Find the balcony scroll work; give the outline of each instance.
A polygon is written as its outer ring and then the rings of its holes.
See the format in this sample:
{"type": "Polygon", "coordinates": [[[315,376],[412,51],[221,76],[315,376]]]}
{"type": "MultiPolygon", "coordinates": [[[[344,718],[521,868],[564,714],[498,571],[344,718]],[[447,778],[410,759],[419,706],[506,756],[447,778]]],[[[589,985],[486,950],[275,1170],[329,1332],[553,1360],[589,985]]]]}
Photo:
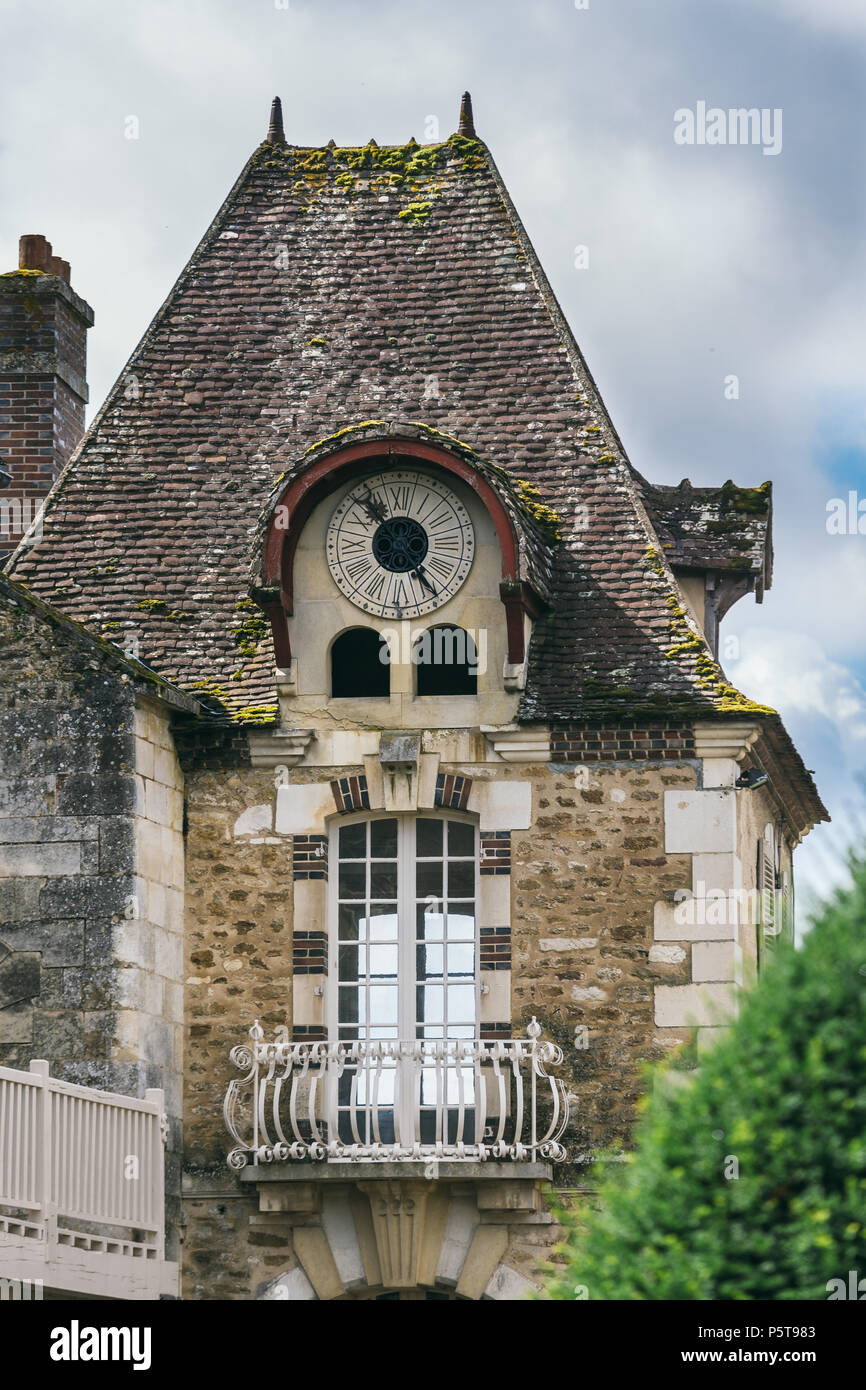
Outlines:
{"type": "Polygon", "coordinates": [[[567,1128],[572,1100],[562,1080],[548,1073],[564,1061],[560,1046],[542,1037],[542,1028],[533,1017],[523,1038],[500,1039],[398,1040],[316,1042],[266,1041],[257,1021],[249,1031],[252,1042],[232,1048],[230,1059],[246,1075],[230,1082],[224,1102],[225,1122],[236,1144],[227,1157],[230,1168],[241,1169],[248,1164],[373,1161],[562,1162],[568,1157],[561,1140],[567,1128]]]}

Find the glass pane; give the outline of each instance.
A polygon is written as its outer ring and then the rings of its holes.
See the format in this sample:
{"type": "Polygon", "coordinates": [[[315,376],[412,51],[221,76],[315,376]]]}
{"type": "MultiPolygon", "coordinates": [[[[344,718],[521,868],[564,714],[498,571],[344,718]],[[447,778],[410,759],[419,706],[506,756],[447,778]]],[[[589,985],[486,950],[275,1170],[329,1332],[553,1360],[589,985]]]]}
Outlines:
{"type": "Polygon", "coordinates": [[[475,857],[475,830],[473,825],[465,822],[448,821],[448,857],[461,856],[475,857]]]}
{"type": "Polygon", "coordinates": [[[349,985],[338,990],[338,1022],[343,1023],[357,1023],[360,1019],[360,1005],[362,996],[356,987],[349,985]]]}
{"type": "Polygon", "coordinates": [[[369,1018],[372,1023],[380,1025],[396,1025],[398,1021],[397,990],[396,986],[386,986],[376,985],[370,987],[367,992],[369,1001],[369,1018]]]}
{"type": "Polygon", "coordinates": [[[338,928],[340,941],[356,941],[366,939],[366,921],[364,904],[352,904],[340,905],[338,912],[338,928]]]}
{"type": "Polygon", "coordinates": [[[461,1025],[449,1023],[447,1030],[447,1037],[450,1039],[470,1039],[475,1037],[475,1026],[474,1022],[470,1024],[461,1025]]]}
{"type": "Polygon", "coordinates": [[[396,944],[392,945],[375,945],[369,947],[369,972],[371,979],[375,977],[378,981],[391,976],[396,982],[398,962],[398,949],[396,944]]]}
{"type": "Polygon", "coordinates": [[[360,859],[365,857],[366,849],[366,832],[367,828],[365,823],[358,823],[339,827],[339,859],[360,859]]]}
{"type": "Polygon", "coordinates": [[[373,821],[370,826],[371,836],[371,847],[370,852],[372,858],[397,858],[397,821],[393,819],[373,821]]]}
{"type": "Polygon", "coordinates": [[[419,939],[434,940],[441,940],[444,935],[444,916],[441,910],[434,910],[425,904],[419,904],[417,908],[417,934],[419,939]]]}
{"type": "Polygon", "coordinates": [[[347,864],[341,863],[339,867],[338,886],[338,894],[340,898],[348,898],[363,899],[366,891],[366,867],[363,863],[353,864],[347,864]]]}
{"type": "Polygon", "coordinates": [[[419,819],[417,823],[416,836],[416,854],[418,858],[442,856],[443,850],[443,821],[436,819],[419,819]]]}
{"type": "Polygon", "coordinates": [[[371,905],[370,915],[367,921],[365,934],[370,940],[378,942],[396,940],[398,932],[398,923],[397,906],[395,902],[371,905]]]}
{"type": "Polygon", "coordinates": [[[438,985],[425,985],[417,987],[417,1020],[422,1021],[442,1021],[444,1017],[444,989],[438,985]]]}
{"type": "Polygon", "coordinates": [[[474,896],[475,886],[475,866],[474,861],[463,861],[457,862],[449,861],[448,868],[448,892],[449,898],[469,898],[474,896]]]}
{"type": "Polygon", "coordinates": [[[458,940],[474,940],[475,932],[474,904],[452,904],[447,915],[447,933],[449,941],[458,940]]]}
{"type": "Polygon", "coordinates": [[[375,899],[395,899],[397,895],[397,864],[378,863],[374,862],[371,866],[371,877],[370,898],[375,899]]]}
{"type": "Polygon", "coordinates": [[[474,978],[475,958],[475,949],[474,942],[462,944],[449,944],[448,953],[448,973],[450,977],[464,975],[474,978]]]}
{"type": "Polygon", "coordinates": [[[349,945],[340,945],[339,950],[339,962],[338,969],[340,982],[347,982],[356,981],[365,973],[365,958],[366,950],[365,946],[349,945]]]}
{"type": "Polygon", "coordinates": [[[444,951],[442,945],[428,945],[417,946],[417,976],[420,981],[433,977],[439,977],[443,976],[444,958],[444,951]]]}
{"type": "Polygon", "coordinates": [[[441,898],[443,894],[443,874],[441,862],[419,862],[416,866],[416,896],[441,898]]]}
{"type": "Polygon", "coordinates": [[[448,1020],[460,1024],[467,1024],[475,1019],[475,985],[455,984],[449,984],[447,990],[448,1020]]]}

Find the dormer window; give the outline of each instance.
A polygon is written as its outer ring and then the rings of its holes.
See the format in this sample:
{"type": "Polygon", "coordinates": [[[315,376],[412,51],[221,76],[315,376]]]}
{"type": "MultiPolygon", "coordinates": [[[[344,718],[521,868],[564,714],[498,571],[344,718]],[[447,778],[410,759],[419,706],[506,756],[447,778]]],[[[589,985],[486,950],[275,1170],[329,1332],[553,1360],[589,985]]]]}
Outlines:
{"type": "Polygon", "coordinates": [[[388,698],[390,694],[390,661],[388,645],[375,630],[360,627],[349,629],[336,638],[331,649],[331,694],[333,698],[388,698]]]}
{"type": "Polygon", "coordinates": [[[424,632],[416,639],[413,651],[413,659],[417,672],[417,696],[477,695],[478,652],[474,636],[460,627],[436,626],[424,632]]]}

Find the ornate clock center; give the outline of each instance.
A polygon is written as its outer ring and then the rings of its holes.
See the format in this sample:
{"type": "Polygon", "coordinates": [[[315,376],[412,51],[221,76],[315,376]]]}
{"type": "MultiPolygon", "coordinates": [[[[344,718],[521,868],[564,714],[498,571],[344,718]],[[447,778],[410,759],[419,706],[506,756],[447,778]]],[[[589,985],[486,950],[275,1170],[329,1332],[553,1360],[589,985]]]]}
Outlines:
{"type": "Polygon", "coordinates": [[[421,525],[410,517],[389,517],[379,526],[372,540],[372,552],[379,564],[390,572],[399,573],[413,570],[425,559],[429,546],[427,534],[421,525]]]}

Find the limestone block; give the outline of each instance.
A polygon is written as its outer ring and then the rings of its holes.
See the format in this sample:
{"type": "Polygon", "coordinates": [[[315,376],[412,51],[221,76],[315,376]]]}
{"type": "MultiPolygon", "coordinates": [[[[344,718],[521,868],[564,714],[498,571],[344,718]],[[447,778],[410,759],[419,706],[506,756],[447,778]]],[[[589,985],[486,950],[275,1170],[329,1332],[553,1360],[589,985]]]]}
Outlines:
{"type": "Polygon", "coordinates": [[[325,1190],[322,1206],[322,1224],[342,1283],[348,1289],[365,1284],[365,1270],[358,1237],[347,1190],[325,1190]]]}
{"type": "Polygon", "coordinates": [[[529,829],[531,823],[532,801],[531,783],[523,781],[480,781],[476,779],[473,783],[468,802],[468,811],[479,814],[481,830],[529,829]]]}
{"type": "Polygon", "coordinates": [[[569,953],[577,951],[594,950],[598,944],[598,937],[554,937],[539,939],[539,949],[544,952],[559,953],[569,953]]]}
{"type": "MultiPolygon", "coordinates": [[[[372,1288],[382,1285],[382,1275],[369,1198],[363,1193],[352,1187],[349,1194],[349,1202],[354,1222],[367,1285],[372,1288]]],[[[428,1282],[432,1283],[435,1272],[435,1266],[428,1282]]],[[[423,1282],[419,1272],[419,1282],[423,1282]]]]}
{"type": "Polygon", "coordinates": [[[345,1291],[325,1231],[320,1227],[296,1227],[293,1232],[294,1249],[318,1297],[323,1300],[339,1297],[345,1291]]]}
{"type": "MultiPolygon", "coordinates": [[[[685,899],[677,904],[660,901],[654,904],[654,940],[659,941],[676,941],[685,942],[707,940],[711,941],[736,939],[737,931],[736,921],[708,922],[699,919],[706,914],[707,903],[697,899],[685,899]]],[[[732,916],[729,912],[719,915],[732,916]]]]}
{"type": "Polygon", "coordinates": [[[740,772],[739,766],[733,759],[725,758],[704,758],[703,763],[703,785],[705,789],[725,787],[733,787],[740,772]]]}
{"type": "Polygon", "coordinates": [[[736,850],[736,794],[725,790],[693,791],[683,789],[666,791],[664,795],[665,839],[665,853],[712,853],[733,854],[736,850]]]}
{"type": "Polygon", "coordinates": [[[155,747],[148,739],[136,735],[135,742],[135,772],[143,778],[153,778],[155,762],[155,747]]]}
{"type": "Polygon", "coordinates": [[[482,991],[480,1004],[482,1022],[498,1022],[511,1019],[511,970],[481,970],[482,991]]]}
{"type": "Polygon", "coordinates": [[[320,1025],[323,1021],[323,995],[315,992],[322,986],[322,978],[320,974],[313,975],[294,975],[292,981],[292,1017],[296,1027],[300,1025],[320,1025]]]}
{"type": "Polygon", "coordinates": [[[714,889],[727,891],[732,888],[741,888],[743,879],[742,862],[735,853],[722,854],[694,854],[692,861],[692,890],[697,896],[714,889]]]}
{"type": "Polygon", "coordinates": [[[737,1013],[736,986],[724,983],[693,984],[678,986],[655,986],[655,1022],[657,1027],[721,1026],[737,1013]]]}
{"type": "Polygon", "coordinates": [[[499,1301],[517,1301],[526,1299],[529,1295],[537,1291],[537,1286],[512,1268],[504,1264],[499,1263],[485,1289],[485,1297],[499,1301]]]}
{"type": "Polygon", "coordinates": [[[692,977],[694,982],[731,981],[741,985],[743,981],[743,954],[739,945],[732,941],[695,943],[692,949],[692,977]]]}
{"type": "Polygon", "coordinates": [[[511,875],[480,875],[479,900],[479,926],[509,926],[511,921],[511,875]]]}
{"type": "Polygon", "coordinates": [[[33,1006],[31,1002],[27,1001],[0,1010],[0,1043],[30,1043],[33,1036],[33,1006]]]}
{"type": "Polygon", "coordinates": [[[275,831],[280,834],[297,834],[326,833],[326,816],[333,814],[335,810],[333,794],[328,782],[310,784],[281,786],[277,791],[275,831]]]}
{"type": "Polygon", "coordinates": [[[532,1212],[539,1209],[539,1197],[538,1190],[534,1182],[525,1180],[505,1180],[486,1181],[478,1186],[477,1203],[479,1210],[514,1211],[532,1212]]]}
{"type": "Polygon", "coordinates": [[[0,845],[0,877],[42,877],[75,876],[81,872],[81,844],[56,841],[27,844],[10,844],[0,845]]]}
{"type": "Polygon", "coordinates": [[[182,785],[182,775],[176,757],[172,748],[160,747],[155,750],[153,777],[156,781],[175,789],[179,789],[182,785]]]}
{"type": "Polygon", "coordinates": [[[493,1276],[495,1270],[508,1246],[508,1230],[505,1226],[486,1225],[476,1228],[456,1288],[457,1295],[472,1299],[480,1299],[493,1276]]]}
{"type": "Polygon", "coordinates": [[[451,1200],[436,1271],[436,1282],[455,1287],[458,1283],[479,1219],[476,1203],[473,1197],[455,1197],[451,1200]]]}

